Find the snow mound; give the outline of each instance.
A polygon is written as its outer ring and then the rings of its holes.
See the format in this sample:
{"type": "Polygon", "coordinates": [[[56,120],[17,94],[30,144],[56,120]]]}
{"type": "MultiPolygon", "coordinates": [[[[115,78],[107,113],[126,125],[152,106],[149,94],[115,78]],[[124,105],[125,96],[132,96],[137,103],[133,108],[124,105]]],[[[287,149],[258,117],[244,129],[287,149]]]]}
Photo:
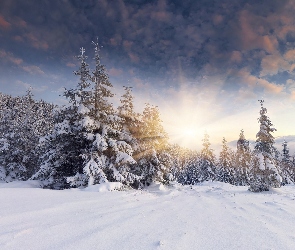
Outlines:
{"type": "Polygon", "coordinates": [[[7,183],[5,182],[0,182],[0,188],[42,188],[43,186],[42,182],[37,180],[30,180],[26,181],[15,181],[7,183]]]}
{"type": "Polygon", "coordinates": [[[92,192],[105,192],[117,190],[122,190],[123,188],[123,184],[119,182],[108,182],[100,184],[92,185],[83,189],[83,191],[92,192]]]}

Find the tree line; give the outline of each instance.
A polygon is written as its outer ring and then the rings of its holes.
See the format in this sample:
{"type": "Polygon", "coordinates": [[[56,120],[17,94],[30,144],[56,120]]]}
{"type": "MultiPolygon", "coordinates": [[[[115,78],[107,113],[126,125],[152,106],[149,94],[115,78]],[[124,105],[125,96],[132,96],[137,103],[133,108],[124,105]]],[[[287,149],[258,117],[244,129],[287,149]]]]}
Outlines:
{"type": "Polygon", "coordinates": [[[267,110],[264,106],[264,101],[260,100],[260,115],[258,119],[260,127],[254,149],[252,151],[242,129],[238,140],[236,152],[230,149],[224,137],[222,143],[222,149],[218,159],[214,154],[210,146],[209,135],[205,133],[203,141],[203,147],[200,152],[183,148],[177,145],[170,144],[168,135],[163,128],[159,110],[157,106],[146,104],[142,113],[135,113],[132,91],[132,87],[124,87],[125,91],[120,100],[120,106],[116,109],[110,101],[114,95],[112,91],[113,87],[101,62],[98,43],[93,43],[95,68],[90,70],[83,47],[78,57],[80,64],[79,69],[73,73],[79,78],[76,88],[66,89],[63,94],[68,101],[68,105],[58,106],[46,102],[35,100],[30,90],[24,96],[14,97],[0,93],[0,180],[7,182],[17,180],[41,180],[45,188],[58,189],[81,187],[107,182],[120,182],[131,188],[141,188],[157,181],[167,185],[172,181],[176,181],[184,185],[192,185],[205,181],[214,180],[242,186],[249,186],[249,190],[255,192],[266,191],[273,187],[277,187],[295,182],[295,164],[290,156],[287,142],[283,142],[283,149],[281,153],[274,147],[274,138],[272,134],[275,130],[267,114],[267,110]]]}

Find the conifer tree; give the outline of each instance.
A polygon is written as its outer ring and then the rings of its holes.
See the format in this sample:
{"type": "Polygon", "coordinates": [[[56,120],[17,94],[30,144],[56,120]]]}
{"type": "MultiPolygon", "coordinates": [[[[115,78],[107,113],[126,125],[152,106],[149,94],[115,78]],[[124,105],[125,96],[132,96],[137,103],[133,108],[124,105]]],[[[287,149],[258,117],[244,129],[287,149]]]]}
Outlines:
{"type": "Polygon", "coordinates": [[[268,191],[272,187],[280,187],[282,179],[279,173],[279,168],[278,163],[276,158],[277,152],[276,148],[274,146],[274,138],[272,134],[276,129],[272,127],[273,125],[267,115],[267,109],[263,107],[264,100],[259,100],[261,105],[260,114],[258,121],[260,124],[260,129],[256,136],[257,138],[254,151],[253,167],[252,168],[253,179],[250,184],[249,190],[255,192],[268,191]]]}
{"type": "Polygon", "coordinates": [[[167,146],[167,141],[168,137],[161,123],[162,123],[159,112],[158,107],[146,104],[142,117],[142,121],[140,125],[138,137],[139,145],[138,150],[135,151],[134,157],[137,162],[137,170],[139,175],[142,176],[142,181],[144,185],[149,185],[153,182],[157,181],[165,183],[169,181],[168,167],[170,163],[169,155],[165,150],[167,146]]]}
{"type": "Polygon", "coordinates": [[[249,185],[250,177],[250,172],[249,174],[251,163],[251,151],[249,145],[249,141],[245,139],[244,132],[244,130],[241,130],[238,141],[237,142],[237,151],[235,159],[236,172],[235,185],[242,186],[249,185]]]}
{"type": "Polygon", "coordinates": [[[222,143],[222,149],[220,153],[219,160],[218,164],[217,175],[216,179],[219,181],[228,183],[233,184],[234,182],[234,175],[232,157],[232,153],[227,144],[227,142],[225,138],[223,138],[222,143]]]}
{"type": "Polygon", "coordinates": [[[281,162],[281,167],[282,183],[283,185],[288,184],[294,183],[294,165],[291,159],[287,142],[284,139],[282,146],[283,146],[281,162]]]}
{"type": "Polygon", "coordinates": [[[133,102],[134,98],[132,94],[132,87],[128,87],[124,86],[125,92],[122,96],[120,100],[121,104],[118,108],[118,111],[120,119],[121,126],[120,127],[122,132],[121,135],[121,139],[125,141],[131,145],[135,155],[137,150],[138,152],[139,142],[139,130],[141,122],[139,114],[135,113],[134,109],[134,105],[133,102]]]}
{"type": "Polygon", "coordinates": [[[77,57],[80,61],[80,66],[78,70],[73,73],[79,77],[79,81],[76,88],[65,90],[64,95],[69,100],[69,105],[62,107],[54,112],[54,120],[55,124],[52,133],[42,139],[43,149],[44,153],[42,157],[42,162],[40,170],[31,179],[38,179],[44,182],[45,186],[56,189],[61,189],[69,187],[67,180],[67,177],[73,176],[78,172],[82,177],[83,171],[83,166],[85,162],[84,156],[91,147],[92,131],[95,125],[93,119],[89,116],[91,108],[91,100],[92,94],[89,81],[90,78],[88,65],[86,62],[87,57],[84,48],[81,48],[81,54],[77,57]]]}
{"type": "Polygon", "coordinates": [[[39,137],[49,133],[53,126],[51,113],[54,106],[43,101],[34,101],[32,93],[29,89],[25,95],[21,97],[2,96],[1,114],[0,135],[0,164],[2,167],[2,177],[5,181],[20,180],[26,180],[34,174],[39,166],[40,151],[38,145],[39,141],[39,137]]]}
{"type": "Polygon", "coordinates": [[[200,157],[199,166],[200,177],[199,178],[201,182],[203,181],[214,180],[216,177],[216,160],[212,149],[210,148],[211,144],[209,141],[209,136],[206,132],[202,141],[203,141],[203,148],[202,148],[200,157]]]}
{"type": "Polygon", "coordinates": [[[111,84],[106,73],[104,72],[104,68],[100,63],[98,43],[95,43],[95,57],[96,67],[91,77],[87,62],[86,61],[85,51],[82,47],[81,54],[77,57],[80,61],[80,67],[78,71],[74,72],[80,78],[76,89],[65,90],[64,96],[69,99],[69,106],[61,109],[55,116],[55,125],[53,133],[44,139],[44,146],[47,150],[43,157],[43,163],[40,170],[32,177],[35,179],[40,179],[44,181],[45,185],[52,188],[64,188],[91,185],[111,181],[119,181],[130,186],[135,181],[137,177],[130,172],[129,165],[135,162],[132,156],[132,149],[130,145],[124,141],[120,140],[119,122],[119,118],[114,112],[113,107],[108,98],[113,96],[110,90],[111,84]],[[90,84],[94,82],[94,87],[90,84]]]}

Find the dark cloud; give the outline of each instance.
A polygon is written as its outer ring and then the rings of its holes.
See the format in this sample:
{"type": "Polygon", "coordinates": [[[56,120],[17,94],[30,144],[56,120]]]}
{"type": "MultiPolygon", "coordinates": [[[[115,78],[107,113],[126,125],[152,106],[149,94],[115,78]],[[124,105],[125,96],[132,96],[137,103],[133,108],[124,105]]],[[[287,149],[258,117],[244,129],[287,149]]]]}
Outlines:
{"type": "MultiPolygon", "coordinates": [[[[273,84],[279,84],[292,77],[293,71],[291,52],[295,44],[295,33],[293,12],[295,8],[293,1],[283,0],[263,0],[259,1],[249,0],[234,1],[204,0],[194,1],[190,0],[174,1],[159,0],[155,1],[139,0],[135,1],[79,0],[65,0],[53,2],[49,0],[32,1],[2,0],[0,4],[0,28],[5,31],[0,35],[2,42],[0,48],[29,65],[34,65],[44,72],[48,69],[53,70],[62,67],[68,70],[76,65],[74,57],[78,52],[79,47],[84,46],[91,58],[92,51],[91,42],[97,35],[102,48],[103,61],[108,67],[112,77],[125,80],[139,79],[143,82],[158,83],[162,86],[172,85],[177,86],[180,78],[201,83],[203,77],[212,76],[223,80],[221,89],[238,91],[240,87],[252,86],[254,81],[261,81],[261,85],[268,91],[273,84]]],[[[272,88],[276,90],[281,88],[272,88]]]]}

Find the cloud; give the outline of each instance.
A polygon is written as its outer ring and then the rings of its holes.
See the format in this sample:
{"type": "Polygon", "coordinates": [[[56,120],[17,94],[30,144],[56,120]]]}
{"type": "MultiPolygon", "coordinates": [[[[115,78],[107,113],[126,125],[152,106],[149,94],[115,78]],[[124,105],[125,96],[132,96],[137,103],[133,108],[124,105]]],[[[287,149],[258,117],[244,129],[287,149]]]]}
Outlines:
{"type": "Polygon", "coordinates": [[[278,84],[271,83],[264,79],[258,79],[258,84],[263,87],[266,91],[266,92],[274,94],[278,94],[283,92],[282,91],[284,90],[284,85],[282,84],[278,85],[278,84]]]}
{"type": "Polygon", "coordinates": [[[24,61],[20,58],[15,57],[12,53],[4,51],[5,50],[0,50],[0,58],[4,59],[7,63],[7,61],[17,66],[23,70],[29,73],[34,75],[38,74],[41,75],[45,74],[43,70],[41,70],[41,68],[37,66],[33,65],[24,64],[24,61]]]}
{"type": "Polygon", "coordinates": [[[0,17],[0,28],[4,29],[8,29],[12,26],[11,25],[8,21],[7,22],[1,14],[0,17]]]}
{"type": "Polygon", "coordinates": [[[73,68],[77,66],[73,63],[69,62],[65,64],[67,65],[65,66],[73,68]]]}
{"type": "Polygon", "coordinates": [[[33,33],[29,33],[24,35],[32,46],[37,49],[40,49],[47,50],[49,46],[47,42],[39,38],[34,34],[33,33]]]}
{"type": "Polygon", "coordinates": [[[45,74],[43,70],[41,70],[38,66],[32,65],[28,66],[22,66],[21,68],[25,71],[33,75],[41,75],[45,74]]]}
{"type": "Polygon", "coordinates": [[[111,76],[117,76],[122,75],[123,71],[121,69],[111,68],[112,69],[108,70],[108,74],[111,76]]]}
{"type": "Polygon", "coordinates": [[[268,55],[263,58],[261,62],[261,67],[262,69],[260,73],[260,76],[275,75],[281,71],[286,71],[290,69],[290,66],[288,62],[282,57],[278,54],[274,55],[268,55]]]}
{"type": "Polygon", "coordinates": [[[240,13],[240,19],[239,17],[240,26],[241,30],[239,31],[240,35],[240,39],[239,41],[243,50],[263,49],[269,53],[273,53],[277,51],[278,42],[276,37],[267,34],[263,25],[264,20],[261,18],[246,10],[242,10],[240,13]]]}
{"type": "Polygon", "coordinates": [[[284,58],[290,62],[294,62],[295,60],[295,49],[290,49],[292,50],[288,50],[284,55],[284,58]]]}
{"type": "Polygon", "coordinates": [[[42,85],[44,86],[32,86],[32,85],[27,83],[20,80],[18,80],[17,79],[16,84],[26,89],[32,88],[33,92],[43,92],[48,89],[48,86],[42,85]]]}
{"type": "Polygon", "coordinates": [[[15,57],[12,53],[7,52],[3,50],[0,50],[0,58],[2,58],[16,65],[19,65],[23,63],[23,60],[20,58],[15,57]]]}

